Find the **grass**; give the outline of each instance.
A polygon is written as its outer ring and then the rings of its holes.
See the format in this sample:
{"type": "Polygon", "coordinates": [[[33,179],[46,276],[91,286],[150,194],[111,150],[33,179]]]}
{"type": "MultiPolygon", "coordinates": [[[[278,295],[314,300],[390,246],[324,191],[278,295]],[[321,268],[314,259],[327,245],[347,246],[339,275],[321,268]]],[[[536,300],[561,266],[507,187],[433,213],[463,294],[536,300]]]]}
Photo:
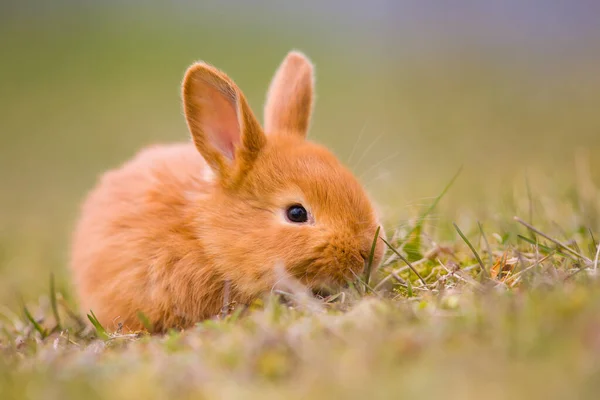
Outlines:
{"type": "Polygon", "coordinates": [[[355,282],[352,289],[316,301],[311,308],[296,304],[293,292],[259,300],[248,307],[228,304],[223,313],[186,331],[172,331],[164,335],[112,333],[99,324],[92,312],[88,317],[92,325],[84,325],[61,294],[55,291],[53,278],[49,297],[27,304],[22,313],[5,310],[0,321],[0,398],[63,398],[84,396],[97,399],[142,398],[362,398],[366,397],[447,398],[594,398],[600,388],[600,286],[597,277],[597,231],[574,226],[560,226],[545,221],[540,227],[505,214],[500,218],[512,222],[510,231],[489,230],[486,235],[480,222],[456,230],[458,234],[446,241],[435,237],[438,230],[423,222],[421,213],[404,231],[412,235],[417,224],[421,224],[418,252],[424,257],[411,262],[402,248],[408,239],[399,231],[390,235],[388,261],[375,274],[369,291],[364,280],[355,282]]]}

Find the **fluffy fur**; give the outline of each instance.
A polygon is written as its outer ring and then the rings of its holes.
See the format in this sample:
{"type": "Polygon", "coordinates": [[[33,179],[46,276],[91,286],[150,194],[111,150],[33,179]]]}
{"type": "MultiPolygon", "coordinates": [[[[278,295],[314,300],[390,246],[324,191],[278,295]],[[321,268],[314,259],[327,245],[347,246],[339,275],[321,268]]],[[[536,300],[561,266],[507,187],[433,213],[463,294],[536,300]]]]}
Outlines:
{"type": "MultiPolygon", "coordinates": [[[[275,265],[283,265],[288,274],[310,288],[344,283],[363,271],[379,221],[367,195],[355,177],[326,149],[305,139],[310,121],[313,98],[313,67],[305,56],[297,52],[290,52],[273,78],[265,106],[265,130],[260,126],[241,91],[226,74],[201,61],[188,68],[183,83],[183,105],[193,143],[150,147],[119,168],[106,173],[84,203],[81,217],[74,235],[71,266],[82,309],[86,314],[91,309],[105,326],[113,328],[120,324],[127,330],[142,329],[137,312],[143,312],[158,331],[174,327],[189,327],[198,321],[219,314],[227,291],[230,300],[247,303],[271,290],[279,278],[275,265]],[[297,225],[286,220],[285,209],[295,203],[301,204],[312,214],[309,222],[297,225]]],[[[382,261],[383,245],[377,240],[374,267],[382,261]]]]}

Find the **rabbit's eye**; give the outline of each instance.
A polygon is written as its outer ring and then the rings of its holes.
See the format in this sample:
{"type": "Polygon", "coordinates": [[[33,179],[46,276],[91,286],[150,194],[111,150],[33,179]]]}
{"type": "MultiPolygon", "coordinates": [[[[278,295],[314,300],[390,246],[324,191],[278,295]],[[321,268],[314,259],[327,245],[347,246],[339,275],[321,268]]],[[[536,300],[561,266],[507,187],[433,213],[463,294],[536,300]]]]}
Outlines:
{"type": "Polygon", "coordinates": [[[288,207],[286,211],[286,216],[289,221],[295,223],[304,223],[308,221],[308,213],[306,209],[302,205],[298,204],[295,204],[288,207]]]}

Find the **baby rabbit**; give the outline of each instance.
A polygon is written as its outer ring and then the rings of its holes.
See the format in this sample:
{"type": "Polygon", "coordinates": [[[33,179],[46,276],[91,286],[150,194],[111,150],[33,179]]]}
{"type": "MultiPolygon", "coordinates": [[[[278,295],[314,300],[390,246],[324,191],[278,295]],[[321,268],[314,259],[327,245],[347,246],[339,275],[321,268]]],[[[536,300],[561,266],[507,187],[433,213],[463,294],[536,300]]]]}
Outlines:
{"type": "MultiPolygon", "coordinates": [[[[313,102],[313,66],[303,54],[293,51],[288,54],[276,73],[269,88],[264,114],[264,129],[258,122],[241,91],[225,73],[203,62],[194,63],[186,72],[182,86],[183,107],[193,143],[148,147],[121,167],[106,173],[84,203],[72,244],[71,267],[82,310],[87,314],[91,309],[103,325],[113,329],[119,323],[128,331],[144,328],[138,316],[141,311],[158,332],[174,327],[188,328],[198,321],[219,314],[225,298],[245,304],[271,291],[280,278],[277,266],[309,288],[317,289],[326,285],[338,285],[354,279],[364,271],[379,222],[370,200],[358,181],[327,149],[306,140],[313,102]]],[[[372,265],[374,269],[381,263],[384,248],[378,239],[372,265]]]]}

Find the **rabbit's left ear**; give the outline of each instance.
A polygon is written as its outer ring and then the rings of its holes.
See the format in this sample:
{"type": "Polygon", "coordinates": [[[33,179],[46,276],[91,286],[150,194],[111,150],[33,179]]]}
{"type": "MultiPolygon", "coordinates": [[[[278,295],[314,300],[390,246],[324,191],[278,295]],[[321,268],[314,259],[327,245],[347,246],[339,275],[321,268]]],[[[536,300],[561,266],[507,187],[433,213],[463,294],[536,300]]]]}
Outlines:
{"type": "Polygon", "coordinates": [[[305,138],[309,127],[312,112],[314,88],[313,65],[305,55],[296,51],[292,51],[286,57],[273,78],[268,91],[264,114],[264,126],[266,134],[298,135],[305,138]]]}

